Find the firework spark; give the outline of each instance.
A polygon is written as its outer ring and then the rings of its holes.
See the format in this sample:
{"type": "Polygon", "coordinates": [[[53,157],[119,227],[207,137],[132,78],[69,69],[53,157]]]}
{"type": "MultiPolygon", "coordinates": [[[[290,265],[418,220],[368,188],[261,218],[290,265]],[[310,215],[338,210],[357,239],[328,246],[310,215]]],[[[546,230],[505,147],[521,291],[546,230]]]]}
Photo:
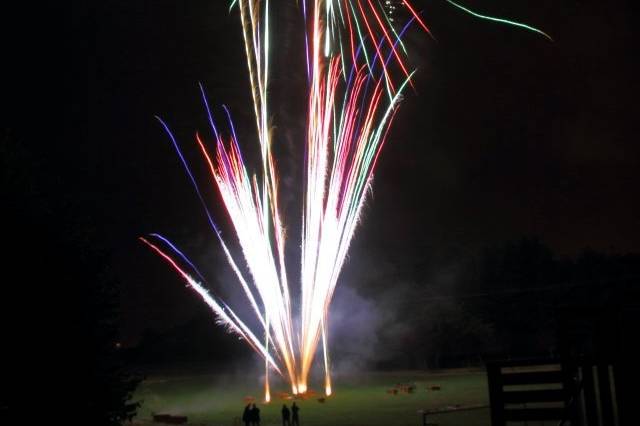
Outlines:
{"type": "Polygon", "coordinates": [[[501,18],[485,15],[480,14],[451,0],[445,0],[450,4],[455,7],[477,18],[489,21],[513,26],[525,29],[529,31],[537,33],[543,36],[549,40],[553,41],[552,37],[543,31],[539,29],[523,23],[501,18]]]}
{"type": "Polygon", "coordinates": [[[218,322],[245,340],[265,361],[265,401],[270,399],[269,374],[270,368],[288,381],[294,394],[307,392],[311,367],[321,341],[325,380],[325,394],[331,395],[330,354],[327,324],[330,304],[372,179],[375,166],[406,86],[411,84],[413,73],[407,66],[402,36],[413,21],[429,34],[429,30],[415,8],[406,1],[402,2],[410,14],[410,20],[400,31],[393,27],[380,2],[371,0],[301,0],[300,4],[307,29],[305,34],[308,83],[308,100],[305,159],[306,175],[302,215],[300,296],[294,309],[285,266],[285,234],[278,201],[278,184],[275,163],[271,150],[272,142],[268,96],[270,43],[269,32],[269,0],[234,0],[231,5],[239,10],[261,158],[260,174],[250,174],[243,158],[230,113],[224,108],[229,132],[218,131],[204,89],[200,86],[212,133],[212,140],[198,133],[195,139],[229,215],[251,279],[247,279],[224,241],[178,143],[165,122],[158,119],[168,134],[203,206],[210,224],[263,330],[263,336],[257,336],[233,310],[203,287],[204,278],[193,263],[172,242],[157,234],[150,234],[158,243],[140,239],[169,264],[215,313],[218,322]],[[194,280],[193,273],[203,282],[194,280]]]}

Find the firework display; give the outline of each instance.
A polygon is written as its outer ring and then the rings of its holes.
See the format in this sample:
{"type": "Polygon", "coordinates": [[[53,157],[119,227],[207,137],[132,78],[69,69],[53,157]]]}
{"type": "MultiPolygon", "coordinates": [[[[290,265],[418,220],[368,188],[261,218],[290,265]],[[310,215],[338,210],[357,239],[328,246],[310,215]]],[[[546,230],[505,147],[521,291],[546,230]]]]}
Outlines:
{"type": "MultiPolygon", "coordinates": [[[[223,301],[205,288],[207,282],[195,265],[169,240],[156,233],[139,239],[171,265],[213,311],[218,322],[245,340],[265,360],[265,400],[270,401],[269,374],[275,372],[289,382],[293,394],[305,393],[315,356],[321,350],[324,368],[324,387],[326,396],[332,394],[328,321],[329,307],[370,185],[377,161],[404,91],[412,82],[413,72],[407,63],[403,35],[412,24],[429,34],[429,29],[415,7],[407,1],[395,2],[405,9],[409,18],[404,26],[396,25],[388,12],[394,8],[377,0],[299,0],[298,4],[305,23],[306,69],[308,84],[304,166],[305,176],[302,206],[301,257],[299,291],[290,289],[285,260],[285,233],[279,198],[276,161],[272,153],[273,140],[269,100],[271,36],[269,0],[238,0],[231,3],[231,10],[240,16],[261,163],[256,174],[250,174],[244,160],[229,111],[224,107],[225,127],[215,120],[202,85],[201,91],[211,130],[211,136],[197,134],[195,139],[229,216],[245,262],[242,266],[223,238],[176,139],[165,122],[158,119],[167,132],[206,212],[209,222],[260,326],[260,331],[253,330],[223,301]]],[[[483,18],[521,26],[546,35],[533,27],[478,15],[483,18]]],[[[475,13],[451,2],[468,13],[475,13]]]]}

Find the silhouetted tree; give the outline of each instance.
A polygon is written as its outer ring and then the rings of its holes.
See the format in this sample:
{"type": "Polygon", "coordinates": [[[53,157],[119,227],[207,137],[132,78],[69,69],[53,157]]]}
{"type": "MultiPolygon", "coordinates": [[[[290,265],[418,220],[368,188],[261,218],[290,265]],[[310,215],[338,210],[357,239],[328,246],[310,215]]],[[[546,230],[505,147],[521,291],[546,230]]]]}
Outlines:
{"type": "Polygon", "coordinates": [[[10,324],[11,328],[20,327],[11,345],[20,347],[19,360],[21,367],[11,365],[17,385],[10,389],[17,400],[36,413],[46,412],[49,404],[56,406],[56,410],[95,425],[117,425],[134,415],[139,404],[131,399],[140,378],[128,371],[117,343],[118,296],[116,278],[109,268],[109,252],[100,245],[99,233],[92,221],[94,205],[87,202],[87,194],[77,190],[60,170],[62,166],[54,156],[47,156],[27,147],[8,129],[2,135],[0,151],[0,175],[7,219],[3,243],[12,248],[5,259],[13,276],[10,281],[19,291],[2,300],[14,307],[3,306],[3,324],[10,324]],[[34,395],[47,395],[43,398],[18,390],[27,385],[42,389],[34,395]],[[28,302],[22,310],[17,307],[22,300],[28,302]]]}

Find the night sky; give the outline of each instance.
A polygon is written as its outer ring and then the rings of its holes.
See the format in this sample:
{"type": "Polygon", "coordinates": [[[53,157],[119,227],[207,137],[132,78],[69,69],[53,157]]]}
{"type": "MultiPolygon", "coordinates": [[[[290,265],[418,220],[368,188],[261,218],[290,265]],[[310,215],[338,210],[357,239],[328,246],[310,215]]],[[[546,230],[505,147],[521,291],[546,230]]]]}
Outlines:
{"type": "MultiPolygon", "coordinates": [[[[529,32],[474,19],[441,1],[415,0],[437,41],[416,30],[407,36],[411,64],[419,69],[414,92],[408,92],[384,149],[345,273],[356,282],[364,265],[451,253],[460,255],[525,236],[537,236],[561,255],[574,255],[586,247],[619,253],[640,251],[639,154],[637,131],[638,76],[636,30],[629,1],[505,1],[473,3],[485,13],[517,19],[543,29],[555,39],[554,43],[529,32]]],[[[166,135],[153,116],[160,115],[171,125],[195,168],[228,240],[233,241],[230,224],[208,179],[194,141],[194,132],[208,130],[196,83],[203,82],[212,104],[230,106],[245,153],[257,148],[237,9],[229,15],[226,0],[132,0],[99,2],[72,16],[77,31],[85,32],[88,52],[86,96],[70,109],[70,123],[87,121],[88,135],[70,138],[55,150],[60,177],[82,196],[113,255],[113,266],[121,282],[123,341],[133,343],[144,328],[167,328],[205,309],[172,272],[136,238],[150,232],[161,232],[180,244],[223,291],[234,284],[201,208],[166,135]]],[[[278,2],[274,20],[276,44],[283,47],[273,52],[273,122],[289,232],[289,270],[295,280],[299,224],[305,82],[301,39],[302,21],[295,7],[278,2]]],[[[70,83],[83,94],[85,79],[70,83]]]]}

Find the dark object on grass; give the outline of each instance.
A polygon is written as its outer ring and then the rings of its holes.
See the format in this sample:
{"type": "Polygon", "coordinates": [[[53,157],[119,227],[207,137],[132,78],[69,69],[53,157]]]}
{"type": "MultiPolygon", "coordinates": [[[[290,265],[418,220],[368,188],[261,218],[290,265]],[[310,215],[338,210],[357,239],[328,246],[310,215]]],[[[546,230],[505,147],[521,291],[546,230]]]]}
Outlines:
{"type": "Polygon", "coordinates": [[[416,386],[414,383],[403,383],[399,384],[396,384],[396,388],[397,388],[399,392],[406,393],[411,393],[415,390],[416,386]]]}
{"type": "Polygon", "coordinates": [[[422,414],[422,426],[438,426],[438,424],[436,423],[429,423],[427,419],[427,415],[430,414],[428,410],[419,410],[418,413],[421,414],[422,414]]]}
{"type": "Polygon", "coordinates": [[[465,405],[455,404],[433,409],[421,409],[417,411],[422,418],[422,426],[439,426],[439,424],[431,422],[432,416],[440,414],[453,412],[465,410],[473,410],[484,409],[490,406],[483,404],[479,404],[465,405]]]}
{"type": "Polygon", "coordinates": [[[153,414],[153,421],[158,423],[177,424],[183,424],[187,423],[187,416],[178,416],[167,414],[153,414]]]}
{"type": "Polygon", "coordinates": [[[322,398],[318,398],[318,402],[323,403],[327,400],[326,399],[325,397],[320,397],[322,398]]]}
{"type": "Polygon", "coordinates": [[[389,389],[387,389],[387,393],[391,394],[396,395],[399,393],[405,393],[409,394],[414,392],[417,388],[415,384],[411,383],[399,383],[401,384],[396,384],[393,388],[389,389]]]}
{"type": "Polygon", "coordinates": [[[429,386],[429,389],[433,391],[437,391],[441,390],[441,386],[439,385],[433,385],[429,386]]]}

